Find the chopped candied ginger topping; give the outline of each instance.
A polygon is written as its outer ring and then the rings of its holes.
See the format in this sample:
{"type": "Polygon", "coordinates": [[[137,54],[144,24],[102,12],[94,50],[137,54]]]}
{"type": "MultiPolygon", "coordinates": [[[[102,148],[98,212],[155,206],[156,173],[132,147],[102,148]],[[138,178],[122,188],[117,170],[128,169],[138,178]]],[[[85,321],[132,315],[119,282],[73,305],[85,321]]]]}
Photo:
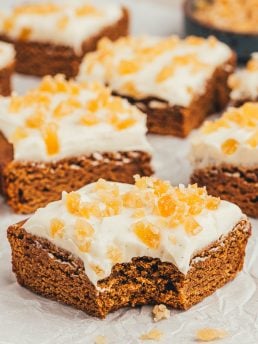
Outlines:
{"type": "Polygon", "coordinates": [[[196,340],[204,342],[208,342],[217,340],[225,338],[229,334],[224,330],[212,328],[201,328],[203,329],[199,329],[196,333],[196,340]]]}
{"type": "Polygon", "coordinates": [[[84,253],[88,253],[91,247],[91,237],[92,237],[94,233],[94,229],[91,224],[84,219],[80,218],[77,218],[75,224],[74,234],[78,245],[79,250],[84,253]]]}
{"type": "Polygon", "coordinates": [[[66,195],[66,207],[69,213],[73,214],[74,215],[78,215],[79,213],[80,207],[81,195],[75,192],[72,192],[66,195]]]}
{"type": "Polygon", "coordinates": [[[28,117],[27,116],[26,122],[26,126],[29,128],[41,128],[43,126],[45,119],[44,113],[42,111],[38,110],[38,111],[28,117]]]}
{"type": "Polygon", "coordinates": [[[123,258],[123,256],[122,252],[118,247],[114,246],[110,246],[107,251],[107,255],[108,259],[110,259],[113,264],[116,264],[122,262],[123,258]]]}
{"type": "Polygon", "coordinates": [[[45,15],[52,14],[60,10],[61,9],[57,4],[51,3],[47,3],[39,4],[41,3],[37,4],[26,4],[19,6],[18,6],[14,9],[14,13],[17,15],[29,14],[38,15],[45,15]]]}
{"type": "Polygon", "coordinates": [[[15,143],[16,142],[20,140],[24,139],[28,137],[28,132],[26,128],[22,127],[17,127],[13,133],[11,137],[11,141],[15,143]]]}
{"type": "Polygon", "coordinates": [[[170,316],[170,312],[168,308],[165,305],[161,304],[159,305],[155,305],[152,311],[153,317],[154,322],[157,322],[164,319],[168,319],[170,316]]]}
{"type": "Polygon", "coordinates": [[[53,238],[62,238],[63,236],[63,232],[65,225],[63,221],[57,218],[53,218],[50,223],[50,236],[53,238]]]}
{"type": "Polygon", "coordinates": [[[186,233],[188,233],[190,235],[196,235],[202,231],[202,228],[196,220],[192,217],[187,217],[189,218],[186,218],[184,225],[186,233]]]}
{"type": "Polygon", "coordinates": [[[148,332],[141,335],[140,338],[142,340],[153,340],[157,341],[161,340],[163,336],[163,332],[156,328],[153,329],[148,332]]]}
{"type": "Polygon", "coordinates": [[[233,135],[237,129],[242,128],[249,132],[249,136],[244,143],[248,145],[252,148],[256,148],[258,145],[258,103],[247,102],[239,108],[231,108],[227,110],[221,118],[212,122],[208,121],[204,124],[201,130],[205,135],[209,135],[215,133],[219,131],[225,131],[225,133],[228,131],[228,138],[224,140],[221,144],[221,149],[226,155],[230,155],[235,153],[241,143],[236,139],[229,136],[231,134],[233,135]]]}
{"type": "Polygon", "coordinates": [[[235,153],[237,151],[239,144],[240,143],[236,140],[232,138],[229,138],[222,143],[221,148],[224,154],[225,153],[227,155],[231,155],[235,153]]]}
{"type": "Polygon", "coordinates": [[[58,127],[56,123],[52,122],[48,123],[42,128],[42,134],[45,144],[48,155],[53,155],[57,154],[60,150],[60,147],[58,135],[58,127]]]}
{"type": "Polygon", "coordinates": [[[159,229],[157,228],[152,224],[146,221],[138,221],[140,222],[136,222],[133,226],[133,230],[136,235],[139,239],[141,241],[148,247],[152,249],[156,249],[159,247],[160,243],[160,236],[159,229]]]}

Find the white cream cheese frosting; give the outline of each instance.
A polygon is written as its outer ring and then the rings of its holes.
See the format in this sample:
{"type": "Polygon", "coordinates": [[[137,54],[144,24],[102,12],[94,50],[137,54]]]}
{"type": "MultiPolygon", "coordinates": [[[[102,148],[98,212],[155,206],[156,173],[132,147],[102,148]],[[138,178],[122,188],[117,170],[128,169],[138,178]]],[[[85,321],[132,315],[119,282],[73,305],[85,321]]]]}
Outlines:
{"type": "Polygon", "coordinates": [[[102,29],[115,23],[122,17],[122,7],[116,4],[98,1],[80,0],[58,0],[54,1],[42,1],[39,3],[30,3],[18,6],[10,10],[1,11],[0,16],[0,33],[14,40],[19,39],[45,43],[52,43],[58,45],[68,46],[74,48],[77,53],[81,54],[82,43],[89,38],[99,33],[102,29]]]}
{"type": "Polygon", "coordinates": [[[45,77],[37,88],[22,96],[14,95],[10,97],[0,98],[0,130],[9,142],[13,143],[14,151],[14,160],[21,161],[55,161],[65,158],[97,152],[138,151],[152,152],[146,138],[146,116],[125,100],[117,97],[113,97],[108,89],[98,84],[82,84],[72,81],[66,81],[63,76],[59,75],[55,77],[45,77]]]}
{"type": "Polygon", "coordinates": [[[15,50],[12,44],[7,43],[3,42],[0,42],[0,69],[6,68],[7,67],[13,64],[15,60],[15,50]]]}
{"type": "Polygon", "coordinates": [[[232,55],[232,52],[228,46],[218,41],[213,37],[206,39],[191,36],[185,39],[180,39],[175,36],[164,38],[145,36],[139,37],[130,37],[122,38],[114,42],[104,39],[99,43],[97,51],[89,54],[83,60],[78,77],[79,80],[96,80],[110,86],[112,90],[124,95],[139,99],[150,97],[159,98],[168,102],[173,105],[188,106],[194,98],[204,93],[206,89],[207,82],[212,76],[216,68],[225,64],[225,68],[231,68],[227,63],[232,55]]]}
{"type": "Polygon", "coordinates": [[[253,53],[251,58],[248,62],[245,68],[239,70],[230,76],[229,81],[229,85],[232,90],[230,96],[233,101],[244,100],[258,100],[258,52],[253,53]]]}
{"type": "Polygon", "coordinates": [[[201,129],[194,133],[191,142],[190,160],[192,161],[194,168],[202,168],[207,166],[218,165],[225,163],[231,164],[236,166],[257,167],[258,165],[258,103],[245,103],[241,108],[229,108],[222,117],[212,122],[210,121],[206,121],[201,129]]]}
{"type": "Polygon", "coordinates": [[[205,248],[223,235],[227,235],[244,216],[239,207],[233,204],[207,195],[205,188],[197,188],[196,185],[185,187],[181,185],[177,187],[173,187],[167,182],[151,178],[136,178],[136,185],[106,182],[102,180],[84,187],[76,192],[68,194],[64,193],[61,200],[50,204],[46,207],[38,210],[23,226],[27,232],[47,239],[59,247],[67,250],[83,260],[85,272],[94,285],[100,280],[110,275],[113,266],[117,263],[130,262],[133,257],[140,257],[147,256],[160,259],[175,264],[182,273],[186,274],[190,268],[190,260],[196,252],[205,248]]]}

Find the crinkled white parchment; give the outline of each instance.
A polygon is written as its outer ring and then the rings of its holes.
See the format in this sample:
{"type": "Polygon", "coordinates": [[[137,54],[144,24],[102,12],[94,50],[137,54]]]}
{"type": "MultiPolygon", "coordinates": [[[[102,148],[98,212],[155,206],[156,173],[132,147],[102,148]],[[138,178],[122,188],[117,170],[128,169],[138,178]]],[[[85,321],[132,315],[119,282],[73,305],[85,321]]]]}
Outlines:
{"type": "MultiPolygon", "coordinates": [[[[122,343],[144,343],[138,337],[156,327],[164,333],[161,343],[181,344],[196,343],[195,334],[198,329],[205,327],[224,329],[229,333],[228,337],[215,343],[222,343],[253,344],[258,343],[258,221],[252,221],[253,227],[253,234],[248,244],[246,260],[244,271],[240,273],[236,279],[188,311],[181,311],[171,310],[171,318],[157,323],[153,322],[151,314],[152,307],[145,307],[133,309],[123,309],[109,315],[106,320],[99,320],[88,316],[82,312],[43,298],[34,294],[18,285],[11,270],[11,261],[10,250],[6,237],[7,226],[20,220],[24,217],[13,214],[3,203],[0,198],[0,344],[81,344],[94,343],[97,336],[106,336],[107,344],[122,343]]],[[[190,167],[186,157],[189,147],[189,139],[183,140],[175,138],[155,136],[149,136],[151,143],[154,147],[154,163],[158,176],[170,180],[173,184],[187,183],[190,172],[190,167]]],[[[126,0],[127,5],[134,4],[135,21],[133,26],[136,33],[146,31],[151,33],[164,34],[178,30],[179,25],[177,7],[160,5],[158,1],[152,1],[147,9],[147,2],[143,0],[126,0]]],[[[21,92],[37,83],[36,78],[15,77],[15,89],[21,92]]],[[[3,1],[8,4],[8,0],[3,1]]]]}

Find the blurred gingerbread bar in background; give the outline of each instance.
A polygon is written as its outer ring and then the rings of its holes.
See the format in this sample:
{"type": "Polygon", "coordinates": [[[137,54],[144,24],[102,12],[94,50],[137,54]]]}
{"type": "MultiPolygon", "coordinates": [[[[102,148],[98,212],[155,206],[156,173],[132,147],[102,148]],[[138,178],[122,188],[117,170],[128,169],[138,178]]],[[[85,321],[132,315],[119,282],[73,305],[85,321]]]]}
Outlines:
{"type": "Polygon", "coordinates": [[[10,44],[4,42],[0,42],[0,95],[5,96],[11,95],[10,94],[12,90],[11,80],[15,65],[15,52],[14,47],[10,44]]]}
{"type": "Polygon", "coordinates": [[[14,44],[17,55],[16,71],[25,74],[39,76],[43,76],[48,74],[53,75],[60,73],[64,74],[68,77],[72,77],[76,75],[78,71],[78,67],[83,56],[90,51],[95,50],[98,40],[104,37],[109,37],[112,41],[128,33],[129,19],[128,10],[118,5],[109,3],[100,5],[92,4],[88,1],[63,1],[59,0],[54,2],[46,1],[39,3],[31,3],[18,6],[11,10],[1,11],[0,16],[0,39],[14,44]]]}
{"type": "Polygon", "coordinates": [[[227,83],[229,75],[233,72],[235,65],[235,54],[228,46],[212,37],[205,39],[198,37],[190,36],[185,39],[180,39],[176,36],[161,38],[149,36],[128,37],[112,42],[105,38],[99,43],[97,51],[89,54],[83,60],[78,77],[79,80],[96,80],[109,86],[115,94],[125,97],[147,114],[147,123],[149,132],[157,134],[185,137],[189,134],[191,130],[201,125],[207,116],[224,108],[229,101],[229,89],[227,83]]]}
{"type": "Polygon", "coordinates": [[[240,61],[245,62],[249,57],[251,53],[257,50],[258,42],[258,0],[185,0],[184,4],[185,24],[185,31],[187,35],[192,34],[204,37],[208,37],[209,35],[213,35],[228,45],[237,52],[240,61]]]}

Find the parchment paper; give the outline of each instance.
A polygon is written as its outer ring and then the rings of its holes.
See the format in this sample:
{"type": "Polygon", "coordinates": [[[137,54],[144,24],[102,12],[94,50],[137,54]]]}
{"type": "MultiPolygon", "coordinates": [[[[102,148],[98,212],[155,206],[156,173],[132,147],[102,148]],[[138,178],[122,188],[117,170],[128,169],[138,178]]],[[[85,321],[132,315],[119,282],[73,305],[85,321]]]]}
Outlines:
{"type": "MultiPolygon", "coordinates": [[[[5,205],[0,197],[0,344],[81,344],[94,343],[97,336],[104,335],[107,343],[144,343],[138,337],[154,328],[161,330],[164,334],[160,343],[183,344],[196,343],[195,334],[198,329],[205,327],[217,328],[226,330],[229,334],[226,338],[216,342],[223,344],[229,343],[250,344],[258,343],[258,221],[252,220],[253,228],[253,235],[249,242],[244,270],[236,279],[199,304],[186,312],[171,310],[171,318],[157,323],[153,322],[151,314],[152,307],[145,307],[133,309],[122,309],[108,316],[106,320],[99,320],[88,316],[82,312],[35,295],[18,285],[11,270],[11,259],[9,246],[6,237],[6,228],[25,217],[14,215],[5,205]]],[[[154,164],[157,176],[170,180],[173,184],[187,183],[190,172],[190,167],[186,157],[189,149],[189,139],[183,140],[174,138],[155,136],[149,136],[150,141],[154,148],[154,164]]],[[[133,26],[134,32],[147,32],[161,34],[178,31],[180,27],[180,20],[178,6],[173,7],[173,1],[167,6],[156,1],[149,2],[141,0],[126,0],[127,5],[132,5],[135,16],[133,26]]],[[[15,77],[15,89],[21,93],[37,83],[35,78],[15,77]]],[[[7,6],[12,1],[3,1],[7,6]]]]}

